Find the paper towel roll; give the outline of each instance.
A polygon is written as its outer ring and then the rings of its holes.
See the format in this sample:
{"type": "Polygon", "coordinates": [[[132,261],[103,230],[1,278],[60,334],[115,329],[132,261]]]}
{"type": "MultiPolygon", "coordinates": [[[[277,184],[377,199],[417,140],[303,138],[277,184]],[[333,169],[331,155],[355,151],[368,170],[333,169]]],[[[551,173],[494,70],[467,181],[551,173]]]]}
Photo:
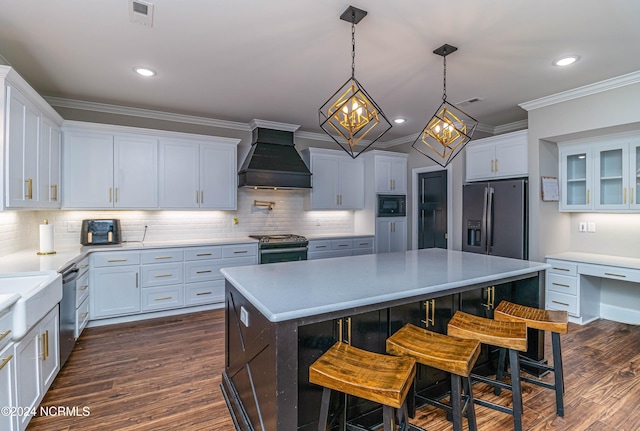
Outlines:
{"type": "Polygon", "coordinates": [[[44,223],[39,225],[39,254],[51,254],[55,253],[54,248],[54,234],[53,225],[48,224],[48,220],[45,220],[44,223]]]}

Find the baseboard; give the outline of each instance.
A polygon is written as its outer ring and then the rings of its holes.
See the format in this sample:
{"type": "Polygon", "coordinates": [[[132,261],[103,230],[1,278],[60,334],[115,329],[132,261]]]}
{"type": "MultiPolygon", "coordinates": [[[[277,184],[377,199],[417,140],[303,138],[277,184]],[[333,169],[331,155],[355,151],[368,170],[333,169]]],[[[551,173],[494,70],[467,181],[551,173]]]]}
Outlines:
{"type": "Polygon", "coordinates": [[[108,318],[103,319],[91,320],[88,322],[87,327],[95,327],[120,323],[126,323],[162,317],[172,316],[216,309],[224,308],[225,304],[223,301],[219,303],[174,309],[155,312],[108,318]]]}
{"type": "Polygon", "coordinates": [[[603,303],[600,303],[600,318],[628,324],[640,325],[640,310],[629,309],[603,303]]]}

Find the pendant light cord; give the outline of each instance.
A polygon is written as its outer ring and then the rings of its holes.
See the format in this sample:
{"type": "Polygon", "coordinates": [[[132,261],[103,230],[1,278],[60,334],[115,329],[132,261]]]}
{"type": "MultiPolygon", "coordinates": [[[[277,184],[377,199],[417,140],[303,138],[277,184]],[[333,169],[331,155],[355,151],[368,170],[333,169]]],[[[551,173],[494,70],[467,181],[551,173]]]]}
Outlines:
{"type": "Polygon", "coordinates": [[[355,77],[355,12],[352,12],[351,20],[352,24],[352,79],[356,78],[355,77]]]}

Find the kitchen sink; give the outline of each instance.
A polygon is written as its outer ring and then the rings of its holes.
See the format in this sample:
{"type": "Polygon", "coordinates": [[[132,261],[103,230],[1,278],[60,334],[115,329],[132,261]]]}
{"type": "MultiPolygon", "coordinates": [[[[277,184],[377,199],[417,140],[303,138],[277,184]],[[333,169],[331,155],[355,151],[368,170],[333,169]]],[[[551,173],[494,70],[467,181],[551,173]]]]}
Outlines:
{"type": "Polygon", "coordinates": [[[13,306],[13,340],[19,340],[55,306],[62,300],[62,279],[60,274],[54,271],[41,272],[23,273],[0,275],[0,294],[17,294],[21,296],[13,306]]]}

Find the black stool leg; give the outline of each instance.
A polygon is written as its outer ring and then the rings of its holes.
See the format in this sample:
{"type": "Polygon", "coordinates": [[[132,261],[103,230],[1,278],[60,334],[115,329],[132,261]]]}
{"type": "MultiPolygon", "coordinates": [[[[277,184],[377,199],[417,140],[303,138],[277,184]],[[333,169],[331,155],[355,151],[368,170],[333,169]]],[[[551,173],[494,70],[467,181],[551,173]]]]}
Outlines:
{"type": "Polygon", "coordinates": [[[468,377],[464,379],[465,392],[467,395],[467,408],[466,412],[469,431],[477,431],[477,426],[475,413],[473,393],[472,392],[472,384],[471,379],[472,378],[468,377]]]}
{"type": "Polygon", "coordinates": [[[562,417],[564,416],[564,406],[563,399],[564,385],[563,370],[561,350],[560,337],[560,333],[552,332],[552,346],[554,366],[554,374],[556,398],[556,406],[557,414],[562,417]]]}
{"type": "Polygon", "coordinates": [[[386,431],[395,431],[394,409],[390,406],[386,405],[383,405],[383,430],[386,431]]]}
{"type": "Polygon", "coordinates": [[[320,413],[318,425],[318,431],[326,431],[327,426],[329,405],[330,403],[331,389],[324,387],[323,392],[320,413]]]}
{"type": "Polygon", "coordinates": [[[461,411],[462,413],[461,394],[461,376],[451,373],[451,390],[450,401],[452,410],[453,422],[453,431],[462,431],[462,418],[461,411]]]}
{"type": "MultiPolygon", "coordinates": [[[[503,377],[503,373],[505,369],[506,349],[504,348],[500,348],[499,351],[499,356],[496,374],[496,380],[501,381],[503,377]]],[[[495,386],[494,389],[494,393],[496,396],[501,394],[501,387],[495,386]]]]}
{"type": "Polygon", "coordinates": [[[509,356],[511,372],[511,378],[513,405],[514,431],[522,431],[522,418],[523,410],[521,386],[519,371],[520,367],[518,351],[509,348],[509,356]]]}

